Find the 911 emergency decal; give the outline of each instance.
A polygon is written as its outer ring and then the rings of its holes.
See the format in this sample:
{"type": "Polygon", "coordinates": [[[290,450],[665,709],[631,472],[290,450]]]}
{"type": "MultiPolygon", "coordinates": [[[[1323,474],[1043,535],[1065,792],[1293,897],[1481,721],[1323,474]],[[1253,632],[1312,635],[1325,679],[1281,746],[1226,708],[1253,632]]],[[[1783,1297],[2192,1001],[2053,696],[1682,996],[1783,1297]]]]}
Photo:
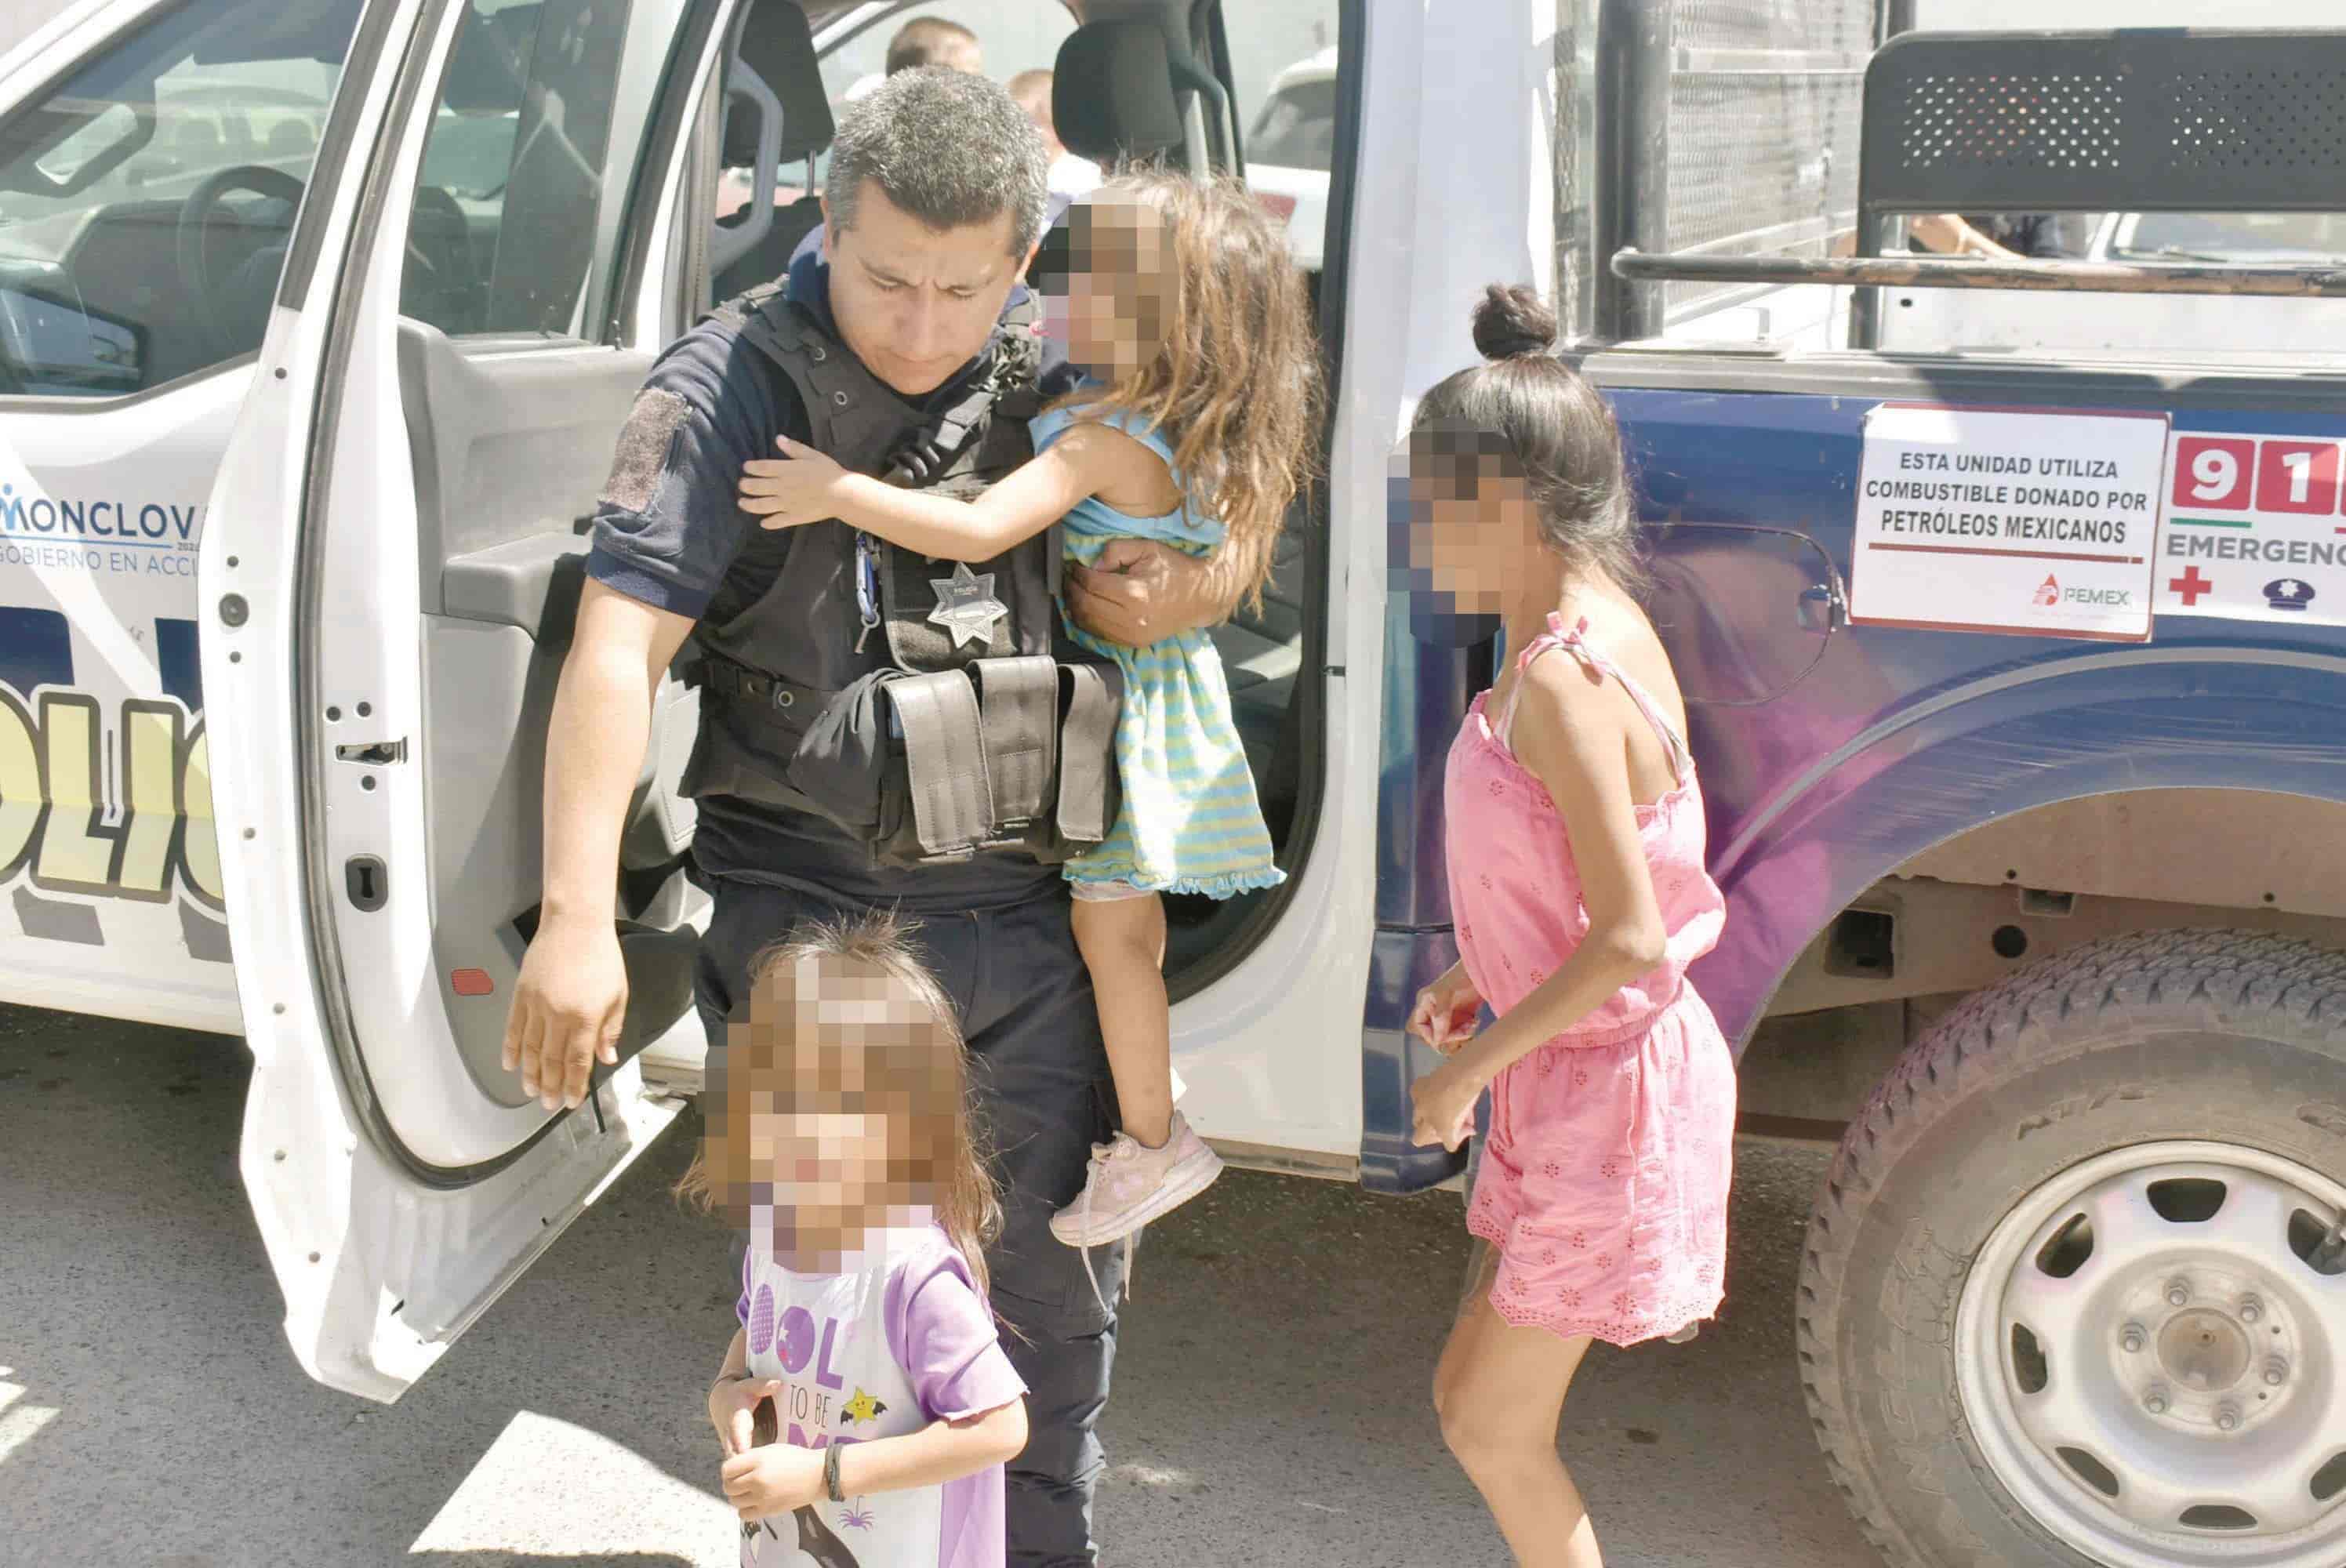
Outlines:
{"type": "Polygon", "coordinates": [[[2168,435],[2166,414],[1882,403],[1866,420],[1851,567],[1851,620],[1856,624],[2140,642],[2150,636],[2152,570],[2168,435]]]}
{"type": "Polygon", "coordinates": [[[2341,484],[2341,442],[2308,437],[2179,433],[2175,441],[2167,483],[2168,514],[2158,557],[2157,610],[2163,615],[2302,624],[2346,625],[2346,484],[2341,484]]]}

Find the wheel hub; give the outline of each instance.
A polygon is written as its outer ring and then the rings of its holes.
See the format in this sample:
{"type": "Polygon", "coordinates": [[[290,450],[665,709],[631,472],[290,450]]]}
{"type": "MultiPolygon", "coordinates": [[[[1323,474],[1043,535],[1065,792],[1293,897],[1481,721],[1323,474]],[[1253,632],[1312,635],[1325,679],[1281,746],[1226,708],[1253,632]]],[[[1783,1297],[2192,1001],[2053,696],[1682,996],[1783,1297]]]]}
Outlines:
{"type": "Polygon", "coordinates": [[[2220,1311],[2203,1308],[2178,1312],[2157,1336],[2158,1360],[2167,1376],[2186,1388],[2201,1392],[2221,1392],[2229,1390],[2245,1377],[2250,1353],[2248,1333],[2239,1323],[2220,1311]]]}
{"type": "Polygon", "coordinates": [[[2116,1568],[2332,1568],[2346,1556],[2346,1278],[2313,1243],[2346,1207],[2346,1186],[2290,1160],[2226,1145],[2166,1144],[2113,1152],[2063,1173],[2021,1200],[1982,1247],[1968,1273],[1957,1313],[1957,1378],[1970,1430],[1995,1477],[2045,1528],[2091,1561],[2116,1568]]]}

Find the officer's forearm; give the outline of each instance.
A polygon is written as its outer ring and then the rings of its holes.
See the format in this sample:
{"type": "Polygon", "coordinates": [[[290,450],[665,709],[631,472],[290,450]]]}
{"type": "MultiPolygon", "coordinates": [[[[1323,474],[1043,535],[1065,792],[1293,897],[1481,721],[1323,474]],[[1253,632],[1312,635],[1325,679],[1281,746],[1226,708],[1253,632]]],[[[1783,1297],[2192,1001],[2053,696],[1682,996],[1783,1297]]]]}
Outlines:
{"type": "Polygon", "coordinates": [[[566,661],[549,728],[545,776],[544,921],[608,925],[615,916],[619,839],[647,748],[653,687],[640,654],[581,643],[566,661]]]}

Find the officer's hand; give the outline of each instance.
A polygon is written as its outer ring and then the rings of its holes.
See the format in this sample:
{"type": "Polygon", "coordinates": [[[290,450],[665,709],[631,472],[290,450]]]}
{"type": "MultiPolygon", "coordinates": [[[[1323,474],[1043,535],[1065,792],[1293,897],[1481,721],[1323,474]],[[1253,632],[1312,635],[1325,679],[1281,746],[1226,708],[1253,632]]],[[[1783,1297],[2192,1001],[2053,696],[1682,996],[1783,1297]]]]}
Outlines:
{"type": "Polygon", "coordinates": [[[842,504],[836,490],[848,473],[828,455],[784,435],[776,437],[776,445],[787,455],[780,459],[754,459],[745,463],[738,491],[740,510],[761,518],[761,527],[775,529],[801,525],[839,516],[842,504]]]}
{"type": "Polygon", "coordinates": [[[503,1044],[503,1064],[507,1072],[519,1071],[525,1092],[536,1095],[548,1112],[564,1104],[575,1108],[585,1103],[593,1060],[614,1065],[629,990],[615,928],[607,922],[597,925],[541,924],[525,955],[503,1044]]]}
{"type": "Polygon", "coordinates": [[[1227,603],[1211,566],[1199,559],[1149,541],[1117,537],[1109,541],[1088,568],[1068,562],[1064,584],[1067,613],[1082,629],[1109,642],[1139,648],[1177,634],[1217,625],[1227,616],[1227,603]]]}

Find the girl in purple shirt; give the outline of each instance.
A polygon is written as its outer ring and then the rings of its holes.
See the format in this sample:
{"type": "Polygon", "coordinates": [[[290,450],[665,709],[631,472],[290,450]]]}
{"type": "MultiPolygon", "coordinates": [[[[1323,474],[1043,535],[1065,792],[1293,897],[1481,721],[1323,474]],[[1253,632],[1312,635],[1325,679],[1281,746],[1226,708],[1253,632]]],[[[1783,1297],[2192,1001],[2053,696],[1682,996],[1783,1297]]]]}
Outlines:
{"type": "Polygon", "coordinates": [[[1003,1468],[1026,1443],[1025,1388],[1001,1347],[986,1297],[983,1247],[999,1227],[1000,1207],[968,1124],[964,1055],[951,1003],[885,915],[801,932],[764,957],[709,1068],[710,1115],[701,1152],[679,1185],[679,1194],[725,1210],[749,1229],[735,1332],[707,1404],[723,1450],[720,1487],[742,1522],[742,1568],[999,1568],[1005,1560],[1003,1468]]]}

